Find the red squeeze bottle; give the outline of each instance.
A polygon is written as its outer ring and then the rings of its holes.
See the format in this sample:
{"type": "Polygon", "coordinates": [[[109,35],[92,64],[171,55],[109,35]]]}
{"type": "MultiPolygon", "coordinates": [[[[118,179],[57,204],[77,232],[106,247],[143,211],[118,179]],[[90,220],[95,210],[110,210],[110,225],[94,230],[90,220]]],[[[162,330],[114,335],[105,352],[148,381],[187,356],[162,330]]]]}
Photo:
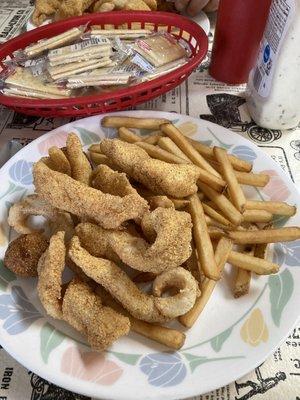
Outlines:
{"type": "Polygon", "coordinates": [[[261,39],[263,34],[272,0],[221,0],[219,6],[211,62],[209,70],[210,75],[217,80],[231,84],[239,84],[247,82],[249,74],[256,60],[261,39]]]}

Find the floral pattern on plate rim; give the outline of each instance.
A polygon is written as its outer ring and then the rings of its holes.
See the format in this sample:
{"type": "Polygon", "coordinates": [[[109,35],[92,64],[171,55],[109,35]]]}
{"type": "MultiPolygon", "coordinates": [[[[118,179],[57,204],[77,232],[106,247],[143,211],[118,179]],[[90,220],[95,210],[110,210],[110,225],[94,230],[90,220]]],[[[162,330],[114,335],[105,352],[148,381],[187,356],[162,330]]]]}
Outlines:
{"type": "MultiPolygon", "coordinates": [[[[197,367],[208,362],[244,358],[243,355],[227,357],[208,357],[190,353],[191,350],[209,344],[215,353],[219,353],[236,326],[240,326],[240,333],[243,340],[251,346],[257,346],[263,341],[268,341],[268,329],[261,311],[257,306],[268,287],[272,320],[275,326],[280,326],[280,319],[285,307],[290,299],[294,289],[293,276],[287,267],[279,274],[270,277],[252,306],[232,325],[217,335],[205,341],[176,352],[169,352],[151,353],[145,355],[108,351],[105,356],[90,350],[84,352],[73,346],[68,348],[63,354],[61,361],[61,372],[68,374],[82,380],[90,381],[103,385],[112,385],[122,376],[122,368],[107,357],[111,356],[124,363],[133,366],[137,366],[146,377],[147,381],[150,385],[162,388],[177,385],[183,381],[189,373],[193,373],[197,367]],[[82,369],[82,358],[97,365],[98,373],[82,369]]],[[[3,267],[3,262],[0,260],[0,319],[4,321],[2,328],[10,335],[16,335],[21,334],[37,320],[43,317],[28,300],[21,287],[14,284],[15,276],[3,267]],[[7,292],[9,285],[12,292],[7,292]]],[[[9,175],[11,179],[8,183],[8,189],[0,196],[0,200],[4,200],[16,193],[17,198],[21,198],[32,184],[32,176],[31,171],[33,163],[20,159],[9,168],[9,175]]],[[[275,244],[273,252],[273,262],[291,267],[300,266],[300,240],[295,242],[275,244]]],[[[40,353],[45,365],[51,354],[62,342],[65,336],[57,331],[46,322],[41,328],[41,342],[40,353]]],[[[275,171],[268,170],[272,178],[270,184],[263,188],[261,196],[280,201],[287,200],[290,195],[289,189],[275,171]],[[280,185],[280,194],[272,194],[278,184],[280,185]]],[[[225,147],[233,154],[248,161],[253,162],[257,157],[253,149],[245,145],[236,146],[220,141],[216,135],[209,129],[213,139],[206,144],[215,144],[225,147]]],[[[66,131],[60,131],[57,137],[54,133],[36,146],[43,155],[47,147],[54,145],[62,146],[66,137],[66,131]]],[[[75,127],[85,145],[92,144],[99,135],[84,128],[75,127]]],[[[104,133],[106,137],[114,137],[114,132],[110,130],[104,133]]],[[[193,129],[190,135],[195,134],[193,129]]],[[[6,199],[7,204],[11,203],[6,199]]]]}

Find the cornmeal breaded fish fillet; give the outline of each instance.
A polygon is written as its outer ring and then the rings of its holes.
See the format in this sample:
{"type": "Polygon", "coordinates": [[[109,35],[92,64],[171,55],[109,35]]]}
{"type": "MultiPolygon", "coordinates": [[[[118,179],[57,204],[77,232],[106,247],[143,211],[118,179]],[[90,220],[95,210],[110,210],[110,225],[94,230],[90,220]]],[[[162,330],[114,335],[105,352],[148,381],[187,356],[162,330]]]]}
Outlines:
{"type": "Polygon", "coordinates": [[[51,237],[49,247],[41,257],[38,264],[38,280],[37,289],[40,300],[48,314],[54,318],[62,319],[62,274],[65,267],[66,248],[64,241],[64,232],[59,232],[51,237]]]}
{"type": "Polygon", "coordinates": [[[179,198],[188,196],[197,192],[198,188],[196,183],[199,177],[200,172],[197,166],[189,164],[171,164],[152,158],[142,149],[134,144],[127,143],[117,139],[104,139],[100,144],[102,152],[119,168],[133,178],[154,192],[179,198]]]}
{"type": "Polygon", "coordinates": [[[43,162],[39,161],[34,166],[33,170],[34,182],[36,190],[40,197],[59,209],[69,212],[79,217],[96,221],[103,227],[107,229],[118,229],[123,222],[131,219],[140,218],[148,209],[148,205],[146,201],[137,194],[130,194],[123,197],[112,195],[90,187],[66,175],[50,169],[43,162]]]}
{"type": "Polygon", "coordinates": [[[111,308],[102,305],[101,298],[93,292],[89,285],[77,279],[73,279],[68,286],[65,293],[63,301],[63,319],[85,336],[93,349],[100,351],[104,350],[120,337],[128,334],[130,329],[130,322],[128,318],[118,313],[111,308]]]}

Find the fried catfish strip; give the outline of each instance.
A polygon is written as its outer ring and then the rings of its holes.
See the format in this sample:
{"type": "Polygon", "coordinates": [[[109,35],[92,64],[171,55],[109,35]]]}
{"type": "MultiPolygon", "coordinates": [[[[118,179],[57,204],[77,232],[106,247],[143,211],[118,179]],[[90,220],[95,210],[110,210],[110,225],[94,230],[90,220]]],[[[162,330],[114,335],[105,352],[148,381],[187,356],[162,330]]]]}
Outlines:
{"type": "Polygon", "coordinates": [[[20,201],[16,203],[10,208],[8,218],[8,224],[17,232],[23,234],[33,233],[37,231],[27,225],[28,217],[32,215],[37,216],[42,216],[50,221],[50,226],[52,233],[54,233],[60,230],[65,231],[67,237],[72,237],[74,232],[74,225],[70,214],[61,211],[51,205],[36,194],[32,194],[24,198],[20,201]]]}
{"type": "Polygon", "coordinates": [[[124,231],[113,232],[109,234],[109,242],[112,249],[124,263],[139,271],[150,272],[157,274],[162,272],[179,266],[185,262],[191,255],[191,251],[192,227],[190,215],[188,213],[159,207],[152,212],[145,215],[142,220],[142,228],[145,235],[151,243],[146,242],[144,239],[135,237],[124,231]]]}
{"type": "Polygon", "coordinates": [[[127,178],[125,173],[120,173],[113,170],[106,165],[99,165],[97,169],[97,173],[93,180],[93,187],[105,193],[108,193],[117,196],[121,196],[121,197],[132,194],[139,194],[132,186],[127,178]]]}
{"type": "Polygon", "coordinates": [[[116,231],[106,230],[92,223],[81,223],[76,228],[76,233],[80,240],[81,245],[91,254],[96,257],[103,257],[108,259],[117,263],[121,261],[137,270],[145,272],[151,272],[156,275],[166,270],[177,267],[184,263],[191,255],[191,240],[192,236],[191,229],[192,228],[190,215],[185,212],[177,211],[173,209],[157,208],[152,212],[143,216],[141,223],[145,235],[151,243],[149,243],[139,236],[130,233],[126,231],[116,231]]]}
{"type": "Polygon", "coordinates": [[[123,197],[104,193],[99,190],[89,187],[64,174],[51,170],[42,162],[37,162],[34,166],[33,170],[34,182],[36,190],[40,197],[44,199],[53,206],[65,211],[67,211],[81,218],[86,218],[97,222],[106,229],[117,229],[125,221],[141,217],[148,209],[148,205],[146,201],[137,194],[130,194],[123,197]]]}
{"type": "Polygon", "coordinates": [[[117,263],[121,261],[117,255],[112,249],[109,243],[109,238],[112,231],[103,229],[103,228],[97,225],[88,222],[86,223],[81,223],[76,226],[75,230],[78,237],[82,246],[92,255],[96,257],[102,257],[117,263]]]}
{"type": "Polygon", "coordinates": [[[123,142],[117,139],[104,139],[100,144],[102,152],[119,168],[129,176],[141,183],[146,187],[159,194],[163,194],[179,198],[188,196],[198,191],[196,183],[200,174],[198,167],[190,164],[172,164],[151,158],[144,150],[134,144],[123,142]]]}
{"type": "Polygon", "coordinates": [[[153,290],[154,296],[145,294],[131,281],[124,271],[112,262],[102,258],[96,258],[89,254],[80,244],[79,238],[74,236],[71,241],[69,251],[69,256],[83,271],[88,276],[95,281],[100,284],[135,317],[150,322],[164,322],[174,318],[185,313],[192,308],[198,294],[198,285],[196,281],[189,272],[180,267],[172,270],[167,271],[158,276],[153,283],[153,290]],[[174,286],[178,289],[178,293],[171,297],[155,297],[161,295],[170,285],[174,286]]]}
{"type": "Polygon", "coordinates": [[[130,322],[128,318],[118,313],[111,308],[102,305],[101,298],[93,292],[89,285],[77,279],[73,279],[69,284],[64,295],[62,308],[63,312],[63,319],[80,332],[86,337],[88,342],[92,348],[98,351],[102,351],[107,348],[120,337],[128,334],[130,329],[130,322]]]}
{"type": "Polygon", "coordinates": [[[92,173],[92,169],[90,163],[85,154],[83,150],[82,145],[77,135],[73,133],[68,135],[66,143],[66,151],[67,155],[71,168],[71,175],[74,179],[83,183],[89,185],[91,173],[92,173]]]}
{"type": "Polygon", "coordinates": [[[47,313],[53,318],[62,319],[62,274],[65,267],[66,248],[64,241],[64,232],[59,232],[51,237],[48,249],[44,252],[39,261],[38,266],[38,279],[37,290],[39,298],[47,313]]]}
{"type": "Polygon", "coordinates": [[[45,162],[46,166],[47,165],[52,169],[59,172],[64,173],[70,176],[71,176],[71,167],[70,163],[68,159],[62,150],[56,146],[53,146],[49,148],[48,152],[50,160],[50,163],[47,163],[47,161],[45,157],[43,161],[45,162]]]}

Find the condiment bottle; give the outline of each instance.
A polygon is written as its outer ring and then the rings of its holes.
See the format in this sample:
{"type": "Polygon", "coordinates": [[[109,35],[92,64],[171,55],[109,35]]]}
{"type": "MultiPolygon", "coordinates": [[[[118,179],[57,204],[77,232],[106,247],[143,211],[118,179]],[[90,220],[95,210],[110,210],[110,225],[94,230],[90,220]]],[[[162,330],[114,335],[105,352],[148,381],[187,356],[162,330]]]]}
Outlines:
{"type": "Polygon", "coordinates": [[[220,81],[231,84],[237,84],[246,83],[248,80],[249,73],[256,60],[260,42],[263,34],[271,2],[271,0],[220,0],[215,33],[211,64],[209,72],[212,77],[220,81]]]}
{"type": "Polygon", "coordinates": [[[261,44],[257,62],[250,75],[248,86],[248,92],[247,103],[250,114],[257,124],[263,127],[273,129],[288,129],[296,127],[300,121],[300,0],[273,0],[268,21],[261,44]]]}

